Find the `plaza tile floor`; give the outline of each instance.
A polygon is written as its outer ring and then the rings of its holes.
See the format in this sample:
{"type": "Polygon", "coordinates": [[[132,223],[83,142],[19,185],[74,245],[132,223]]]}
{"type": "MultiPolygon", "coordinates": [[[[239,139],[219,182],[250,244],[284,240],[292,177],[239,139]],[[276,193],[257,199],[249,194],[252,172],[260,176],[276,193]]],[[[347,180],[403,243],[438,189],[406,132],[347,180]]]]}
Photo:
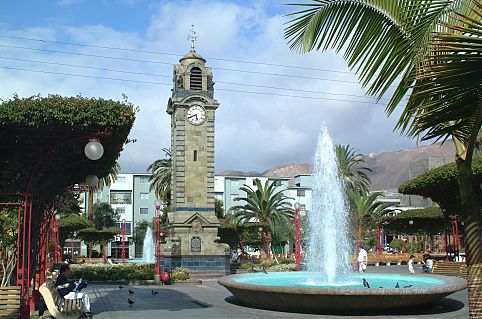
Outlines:
{"type": "MultiPolygon", "coordinates": [[[[192,318],[211,318],[216,319],[221,318],[232,319],[241,318],[245,319],[256,318],[367,318],[451,318],[455,319],[468,318],[467,290],[457,292],[443,299],[429,309],[415,310],[408,309],[405,313],[392,314],[338,315],[328,315],[288,313],[245,307],[237,303],[228,290],[221,286],[214,279],[198,284],[179,284],[171,286],[130,286],[124,285],[124,289],[119,289],[118,285],[90,284],[87,290],[91,299],[92,309],[96,319],[119,318],[134,318],[138,319],[151,318],[171,318],[175,319],[192,318]],[[128,298],[132,299],[136,303],[129,305],[128,298]],[[151,290],[158,291],[159,295],[152,295],[151,290]],[[134,291],[133,295],[129,295],[128,289],[134,291]]],[[[368,272],[393,273],[407,273],[406,266],[370,267],[368,272]]]]}

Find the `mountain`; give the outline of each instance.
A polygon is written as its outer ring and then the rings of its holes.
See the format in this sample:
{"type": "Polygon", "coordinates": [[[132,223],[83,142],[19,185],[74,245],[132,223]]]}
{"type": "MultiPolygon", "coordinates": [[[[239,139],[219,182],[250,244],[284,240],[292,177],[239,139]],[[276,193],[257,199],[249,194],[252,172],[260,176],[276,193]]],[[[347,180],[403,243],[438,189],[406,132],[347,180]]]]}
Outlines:
{"type": "MultiPolygon", "coordinates": [[[[373,170],[368,174],[372,181],[371,190],[395,190],[403,183],[409,179],[409,164],[418,161],[430,158],[442,159],[446,163],[454,161],[455,148],[452,141],[448,140],[444,144],[438,143],[414,148],[391,152],[373,153],[364,156],[366,166],[373,170]]],[[[255,172],[223,171],[219,175],[244,176],[288,177],[292,177],[302,174],[310,174],[312,170],[311,164],[305,163],[299,164],[295,163],[291,163],[286,165],[274,167],[262,173],[255,172]]]]}
{"type": "Polygon", "coordinates": [[[246,177],[253,176],[259,177],[263,176],[263,173],[260,173],[255,171],[245,172],[234,170],[225,170],[215,175],[228,176],[242,176],[246,177]]]}
{"type": "Polygon", "coordinates": [[[373,170],[369,175],[372,181],[371,190],[384,190],[397,189],[399,185],[409,180],[409,164],[421,160],[431,158],[444,159],[445,163],[454,162],[455,148],[452,141],[447,141],[442,144],[438,143],[430,145],[393,152],[387,152],[376,154],[371,154],[365,157],[366,166],[373,170]]]}

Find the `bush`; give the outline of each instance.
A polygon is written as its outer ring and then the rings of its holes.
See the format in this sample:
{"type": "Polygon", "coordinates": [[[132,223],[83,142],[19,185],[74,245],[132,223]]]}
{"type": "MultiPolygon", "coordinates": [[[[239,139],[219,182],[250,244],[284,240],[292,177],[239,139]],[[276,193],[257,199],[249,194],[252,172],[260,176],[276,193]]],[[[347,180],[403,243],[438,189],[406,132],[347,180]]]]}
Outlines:
{"type": "Polygon", "coordinates": [[[244,262],[246,263],[242,263],[239,268],[245,270],[250,270],[254,268],[255,267],[254,263],[250,262],[244,262]]]}
{"type": "Polygon", "coordinates": [[[176,267],[172,272],[172,279],[176,281],[184,281],[189,279],[189,269],[181,267],[176,267]]]}
{"type": "Polygon", "coordinates": [[[404,242],[400,239],[394,239],[390,242],[389,246],[390,248],[395,249],[401,249],[402,247],[402,243],[404,242]]]}
{"type": "Polygon", "coordinates": [[[85,281],[119,281],[142,280],[154,280],[154,268],[152,264],[116,264],[112,265],[76,264],[70,265],[71,273],[71,277],[77,279],[82,277],[85,281]]]}

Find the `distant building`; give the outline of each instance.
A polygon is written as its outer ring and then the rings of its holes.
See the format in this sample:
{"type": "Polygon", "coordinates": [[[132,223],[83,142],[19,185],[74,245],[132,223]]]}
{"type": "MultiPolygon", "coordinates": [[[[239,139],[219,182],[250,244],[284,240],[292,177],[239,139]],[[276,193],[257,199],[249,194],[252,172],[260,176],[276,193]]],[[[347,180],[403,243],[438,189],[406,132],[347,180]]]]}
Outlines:
{"type": "MultiPolygon", "coordinates": [[[[415,161],[409,163],[409,179],[412,179],[416,177],[426,171],[439,167],[448,163],[447,159],[443,158],[434,158],[431,157],[415,161]]],[[[401,206],[414,207],[429,207],[434,205],[431,199],[420,196],[414,195],[401,195],[400,202],[401,206]]]]}

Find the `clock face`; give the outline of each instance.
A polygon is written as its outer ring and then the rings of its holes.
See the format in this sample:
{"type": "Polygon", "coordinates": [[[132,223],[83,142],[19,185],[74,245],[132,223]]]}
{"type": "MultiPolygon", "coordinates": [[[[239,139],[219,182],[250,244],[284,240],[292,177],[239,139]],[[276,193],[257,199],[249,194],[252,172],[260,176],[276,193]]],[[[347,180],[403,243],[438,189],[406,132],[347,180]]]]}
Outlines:
{"type": "Polygon", "coordinates": [[[198,105],[193,105],[188,109],[187,114],[187,119],[191,124],[195,125],[199,125],[203,123],[206,119],[206,112],[204,108],[202,106],[198,105]]]}

